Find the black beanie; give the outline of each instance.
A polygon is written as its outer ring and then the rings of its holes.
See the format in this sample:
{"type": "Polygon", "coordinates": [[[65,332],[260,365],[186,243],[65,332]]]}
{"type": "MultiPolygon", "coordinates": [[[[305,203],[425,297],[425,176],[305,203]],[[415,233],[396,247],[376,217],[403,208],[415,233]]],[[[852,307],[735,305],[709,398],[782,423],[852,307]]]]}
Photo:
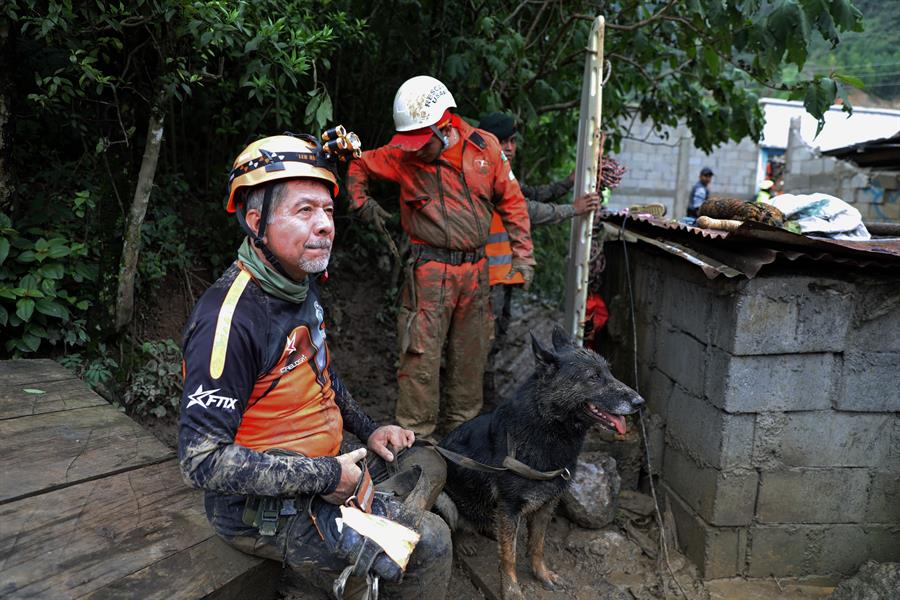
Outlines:
{"type": "Polygon", "coordinates": [[[493,134],[501,141],[513,136],[517,132],[514,118],[510,115],[499,112],[494,112],[482,118],[477,127],[483,130],[493,134]]]}

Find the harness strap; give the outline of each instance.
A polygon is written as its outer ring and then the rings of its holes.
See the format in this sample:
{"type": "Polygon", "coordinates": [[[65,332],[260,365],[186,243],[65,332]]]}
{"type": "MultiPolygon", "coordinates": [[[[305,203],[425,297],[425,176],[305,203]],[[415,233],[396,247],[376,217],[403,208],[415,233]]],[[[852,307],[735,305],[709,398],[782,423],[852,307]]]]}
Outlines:
{"type": "Polygon", "coordinates": [[[534,469],[515,458],[515,448],[511,435],[507,434],[508,455],[504,459],[501,468],[481,463],[470,458],[442,447],[428,440],[416,440],[423,444],[431,446],[446,459],[462,467],[482,472],[493,473],[510,472],[526,479],[545,481],[560,477],[567,481],[572,477],[568,468],[564,468],[545,472],[534,469]]]}

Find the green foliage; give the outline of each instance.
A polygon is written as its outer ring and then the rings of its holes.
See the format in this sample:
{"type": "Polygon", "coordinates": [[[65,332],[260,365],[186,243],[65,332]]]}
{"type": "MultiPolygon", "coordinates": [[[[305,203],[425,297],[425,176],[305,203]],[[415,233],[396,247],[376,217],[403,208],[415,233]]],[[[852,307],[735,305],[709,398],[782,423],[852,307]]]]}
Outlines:
{"type": "Polygon", "coordinates": [[[177,415],[182,391],[181,374],[181,352],[177,344],[171,339],[144,342],[141,347],[141,366],[134,371],[124,395],[125,406],[130,413],[143,416],[150,415],[162,419],[168,415],[177,415]]]}
{"type": "Polygon", "coordinates": [[[90,357],[84,355],[80,353],[71,353],[64,356],[59,359],[60,364],[74,372],[80,378],[86,382],[94,389],[105,386],[114,380],[114,373],[119,367],[118,363],[108,355],[107,349],[104,344],[99,344],[90,357]]]}
{"type": "MultiPolygon", "coordinates": [[[[0,326],[4,331],[4,350],[14,356],[29,355],[39,350],[43,344],[55,345],[60,343],[67,348],[82,346],[88,339],[84,316],[90,305],[90,286],[97,278],[97,269],[87,245],[78,239],[71,227],[71,221],[51,219],[41,224],[24,222],[20,228],[14,228],[7,214],[0,212],[0,326]]],[[[67,206],[59,199],[58,208],[50,213],[73,218],[90,202],[89,193],[82,192],[67,206]]]]}

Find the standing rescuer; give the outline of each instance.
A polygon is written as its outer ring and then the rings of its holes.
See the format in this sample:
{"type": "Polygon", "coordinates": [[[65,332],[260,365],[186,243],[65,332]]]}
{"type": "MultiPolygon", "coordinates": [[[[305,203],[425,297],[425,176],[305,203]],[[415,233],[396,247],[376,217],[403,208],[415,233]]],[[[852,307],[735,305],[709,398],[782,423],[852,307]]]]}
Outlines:
{"type": "MultiPolygon", "coordinates": [[[[247,235],[232,266],[203,294],[192,312],[183,337],[184,383],[179,432],[179,463],[187,483],[204,489],[207,516],[216,532],[230,544],[248,553],[283,561],[315,586],[329,591],[338,575],[343,598],[356,597],[377,585],[378,577],[401,598],[442,597],[449,579],[451,555],[449,532],[442,520],[427,511],[446,479],[444,463],[428,448],[410,448],[415,434],[395,425],[377,426],[353,399],[331,363],[316,279],[327,268],[334,236],[333,199],[339,191],[331,154],[311,136],[282,135],[265,138],[248,146],[235,160],[229,181],[228,211],[234,213],[247,235]],[[398,531],[420,536],[407,565],[396,561],[347,524],[348,503],[365,520],[376,514],[403,526],[398,531]],[[393,472],[421,474],[409,502],[372,490],[372,481],[389,487],[387,460],[393,472]],[[359,437],[375,455],[366,468],[364,448],[341,454],[344,428],[359,437]]],[[[354,135],[348,145],[359,144],[354,135]]]]}
{"type": "Polygon", "coordinates": [[[439,403],[439,378],[442,348],[447,341],[447,380],[444,386],[448,430],[477,415],[482,405],[482,377],[493,331],[489,297],[488,264],[484,253],[495,209],[509,234],[512,258],[509,277],[521,276],[526,283],[533,277],[532,245],[526,205],[520,189],[497,140],[474,129],[449,110],[457,105],[446,86],[433,77],[417,76],[402,84],[395,97],[393,111],[396,134],[388,145],[365,153],[348,169],[348,185],[353,209],[380,228],[388,214],[369,196],[368,183],[373,178],[399,183],[401,223],[411,242],[408,276],[398,321],[399,352],[397,422],[423,436],[432,436],[437,426],[439,403]]]}

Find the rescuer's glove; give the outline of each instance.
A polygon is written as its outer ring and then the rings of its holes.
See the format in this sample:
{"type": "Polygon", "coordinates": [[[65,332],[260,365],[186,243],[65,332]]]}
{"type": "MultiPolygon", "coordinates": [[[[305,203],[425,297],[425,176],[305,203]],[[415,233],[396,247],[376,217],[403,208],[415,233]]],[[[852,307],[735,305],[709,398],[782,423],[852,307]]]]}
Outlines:
{"type": "Polygon", "coordinates": [[[399,252],[392,238],[385,225],[385,221],[391,217],[390,213],[384,209],[372,198],[368,198],[366,201],[357,211],[361,219],[370,224],[380,233],[388,245],[393,256],[399,260],[399,252]]]}
{"type": "Polygon", "coordinates": [[[517,273],[521,274],[524,280],[523,290],[528,290],[533,279],[534,275],[534,266],[517,257],[513,257],[511,263],[511,269],[506,278],[511,280],[515,275],[517,273]]]}

